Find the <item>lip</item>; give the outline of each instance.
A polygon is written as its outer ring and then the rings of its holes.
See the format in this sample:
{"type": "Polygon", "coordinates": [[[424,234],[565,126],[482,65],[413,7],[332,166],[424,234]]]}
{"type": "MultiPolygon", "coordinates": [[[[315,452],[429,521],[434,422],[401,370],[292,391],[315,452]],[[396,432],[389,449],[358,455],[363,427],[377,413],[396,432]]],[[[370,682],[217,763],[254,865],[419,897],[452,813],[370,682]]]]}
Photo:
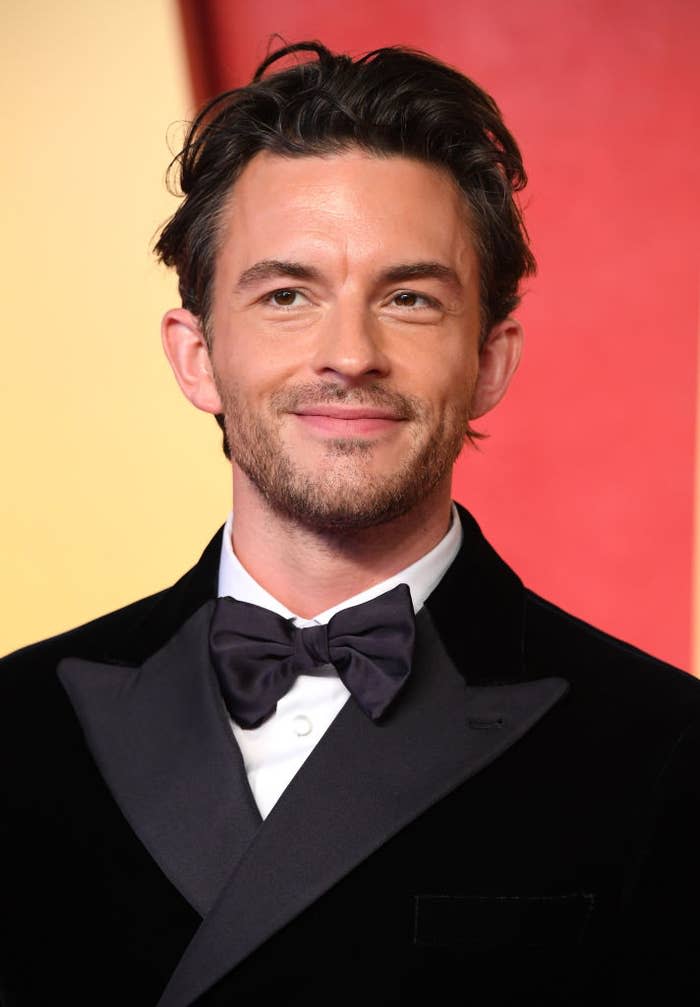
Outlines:
{"type": "Polygon", "coordinates": [[[326,404],[307,407],[296,411],[296,415],[305,416],[323,416],[348,420],[371,418],[389,419],[395,421],[400,418],[390,410],[368,406],[345,406],[341,404],[326,404]]]}
{"type": "Polygon", "coordinates": [[[404,420],[386,409],[363,406],[351,407],[335,405],[324,405],[307,408],[293,413],[306,428],[318,433],[341,437],[358,437],[381,433],[395,428],[404,420]]]}

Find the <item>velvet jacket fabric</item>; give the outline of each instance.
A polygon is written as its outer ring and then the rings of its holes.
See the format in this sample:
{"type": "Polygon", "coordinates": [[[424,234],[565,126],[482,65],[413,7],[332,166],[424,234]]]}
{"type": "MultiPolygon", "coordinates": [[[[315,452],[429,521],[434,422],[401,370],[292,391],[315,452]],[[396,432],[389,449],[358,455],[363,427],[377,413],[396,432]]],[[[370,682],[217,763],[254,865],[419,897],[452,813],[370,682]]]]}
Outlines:
{"type": "Polygon", "coordinates": [[[282,1005],[569,1004],[631,1003],[653,995],[658,1003],[696,1002],[700,980],[698,798],[700,774],[700,682],[578,621],[530,592],[487,544],[472,518],[460,508],[465,540],[459,556],[417,617],[417,643],[411,680],[397,702],[378,723],[372,723],[350,699],[263,824],[256,809],[210,666],[206,631],[216,593],[220,538],[218,532],[195,567],[173,587],[57,638],[24,649],[0,662],[0,775],[2,826],[0,861],[0,1001],[4,1007],[65,1003],[77,1007],[222,1007],[252,996],[282,1005]]]}

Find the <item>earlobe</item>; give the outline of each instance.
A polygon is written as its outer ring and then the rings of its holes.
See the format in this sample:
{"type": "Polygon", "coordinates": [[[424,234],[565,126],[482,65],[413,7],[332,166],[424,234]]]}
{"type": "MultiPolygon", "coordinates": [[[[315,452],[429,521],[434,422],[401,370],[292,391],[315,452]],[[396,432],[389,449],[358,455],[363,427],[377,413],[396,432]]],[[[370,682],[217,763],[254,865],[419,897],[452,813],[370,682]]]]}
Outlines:
{"type": "Polygon", "coordinates": [[[197,408],[213,414],[221,413],[223,410],[213,376],[208,346],[198,318],[189,311],[183,308],[169,310],[162,319],[161,334],[163,347],[178,384],[186,398],[197,408]]]}
{"type": "Polygon", "coordinates": [[[512,318],[507,318],[493,327],[482,345],[479,356],[479,369],[470,412],[470,418],[475,419],[489,412],[501,400],[507,389],[520,361],[524,336],[522,327],[518,321],[512,318]]]}

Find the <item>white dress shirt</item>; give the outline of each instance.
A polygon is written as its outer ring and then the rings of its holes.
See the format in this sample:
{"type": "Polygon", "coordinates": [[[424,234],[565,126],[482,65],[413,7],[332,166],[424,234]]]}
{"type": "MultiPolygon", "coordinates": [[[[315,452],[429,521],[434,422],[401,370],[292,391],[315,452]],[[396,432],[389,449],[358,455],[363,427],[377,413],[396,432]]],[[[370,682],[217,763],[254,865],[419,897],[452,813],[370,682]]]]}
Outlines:
{"type": "MultiPolygon", "coordinates": [[[[231,726],[242,755],[250,786],[261,815],[264,819],[347,700],[350,694],[336,673],[300,674],[290,690],[278,702],[276,712],[257,728],[245,730],[231,720],[231,726]]],[[[297,627],[326,624],[339,610],[368,601],[404,582],[409,587],[414,609],[417,613],[456,557],[462,542],[461,524],[454,505],[450,530],[433,549],[408,567],[378,584],[320,613],[312,619],[304,619],[289,610],[259,584],[241,564],[232,548],[233,514],[229,515],[224,529],[218,581],[218,594],[266,608],[294,622],[297,627]]]]}

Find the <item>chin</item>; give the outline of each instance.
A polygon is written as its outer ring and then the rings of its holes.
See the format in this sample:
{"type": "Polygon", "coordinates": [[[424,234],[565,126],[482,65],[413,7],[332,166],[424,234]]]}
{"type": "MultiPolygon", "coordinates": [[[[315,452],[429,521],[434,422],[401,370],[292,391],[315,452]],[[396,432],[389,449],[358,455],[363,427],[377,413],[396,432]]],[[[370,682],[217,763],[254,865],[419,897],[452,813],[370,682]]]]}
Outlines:
{"type": "Polygon", "coordinates": [[[379,526],[400,518],[420,504],[425,498],[426,487],[420,485],[420,480],[400,478],[386,480],[386,472],[381,482],[366,470],[352,478],[335,480],[332,486],[318,473],[309,472],[305,477],[291,480],[284,485],[258,485],[259,489],[272,509],[299,524],[318,531],[354,531],[379,526]]]}

